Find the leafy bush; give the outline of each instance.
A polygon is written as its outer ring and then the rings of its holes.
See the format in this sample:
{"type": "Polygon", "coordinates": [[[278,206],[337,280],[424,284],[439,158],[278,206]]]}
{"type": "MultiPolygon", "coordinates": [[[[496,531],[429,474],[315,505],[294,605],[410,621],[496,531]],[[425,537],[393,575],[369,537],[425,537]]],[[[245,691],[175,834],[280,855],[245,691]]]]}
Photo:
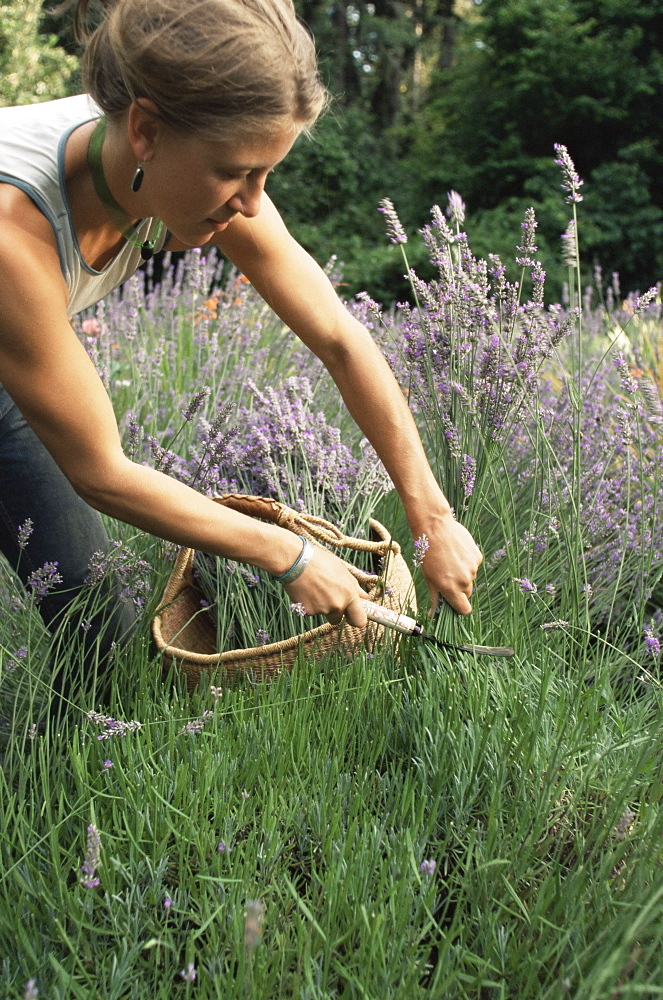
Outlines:
{"type": "Polygon", "coordinates": [[[0,4],[0,106],[10,106],[56,99],[67,95],[72,76],[77,70],[78,60],[58,46],[56,36],[41,34],[40,25],[43,14],[41,0],[24,0],[20,3],[0,4]]]}

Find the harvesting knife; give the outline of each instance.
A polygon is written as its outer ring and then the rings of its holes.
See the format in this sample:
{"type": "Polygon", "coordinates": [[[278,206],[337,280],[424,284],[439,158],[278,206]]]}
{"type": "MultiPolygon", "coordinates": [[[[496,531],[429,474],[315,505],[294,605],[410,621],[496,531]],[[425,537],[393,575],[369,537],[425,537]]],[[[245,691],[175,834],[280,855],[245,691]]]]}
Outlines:
{"type": "Polygon", "coordinates": [[[498,657],[513,657],[514,649],[508,646],[491,646],[472,644],[457,644],[444,641],[424,631],[423,626],[410,617],[362,598],[359,598],[366,612],[368,619],[376,623],[401,632],[407,635],[415,636],[433,643],[442,648],[463,652],[478,654],[486,654],[498,657]]]}

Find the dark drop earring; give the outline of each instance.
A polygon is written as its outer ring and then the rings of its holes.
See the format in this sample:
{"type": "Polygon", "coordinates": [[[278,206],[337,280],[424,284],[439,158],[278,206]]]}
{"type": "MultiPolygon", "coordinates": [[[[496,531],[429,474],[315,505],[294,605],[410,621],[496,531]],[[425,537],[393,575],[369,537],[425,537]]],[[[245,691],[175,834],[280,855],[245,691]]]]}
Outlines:
{"type": "Polygon", "coordinates": [[[135,194],[139,191],[143,181],[144,175],[144,171],[142,165],[139,164],[134,174],[131,184],[131,189],[135,194]]]}

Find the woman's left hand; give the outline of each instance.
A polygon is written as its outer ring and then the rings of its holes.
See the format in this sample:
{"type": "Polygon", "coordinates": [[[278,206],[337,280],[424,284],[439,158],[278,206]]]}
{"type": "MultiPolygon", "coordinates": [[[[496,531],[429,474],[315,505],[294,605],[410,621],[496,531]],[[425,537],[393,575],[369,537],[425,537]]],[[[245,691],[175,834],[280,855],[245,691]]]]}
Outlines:
{"type": "Polygon", "coordinates": [[[450,512],[437,518],[432,526],[425,533],[428,544],[421,566],[422,571],[427,582],[431,601],[430,614],[434,614],[440,595],[457,613],[465,615],[472,611],[470,599],[473,592],[475,577],[484,558],[469,532],[450,512]]]}

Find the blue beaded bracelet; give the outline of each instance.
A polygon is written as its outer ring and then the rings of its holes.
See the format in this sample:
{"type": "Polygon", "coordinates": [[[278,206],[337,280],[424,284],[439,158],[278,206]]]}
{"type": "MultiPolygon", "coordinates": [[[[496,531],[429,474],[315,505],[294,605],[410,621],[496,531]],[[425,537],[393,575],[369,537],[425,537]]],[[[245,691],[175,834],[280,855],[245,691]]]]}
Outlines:
{"type": "Polygon", "coordinates": [[[308,539],[300,535],[299,537],[302,541],[302,548],[299,555],[291,567],[283,574],[275,578],[277,582],[285,585],[290,583],[297,579],[304,571],[312,559],[315,553],[314,547],[308,539]]]}

